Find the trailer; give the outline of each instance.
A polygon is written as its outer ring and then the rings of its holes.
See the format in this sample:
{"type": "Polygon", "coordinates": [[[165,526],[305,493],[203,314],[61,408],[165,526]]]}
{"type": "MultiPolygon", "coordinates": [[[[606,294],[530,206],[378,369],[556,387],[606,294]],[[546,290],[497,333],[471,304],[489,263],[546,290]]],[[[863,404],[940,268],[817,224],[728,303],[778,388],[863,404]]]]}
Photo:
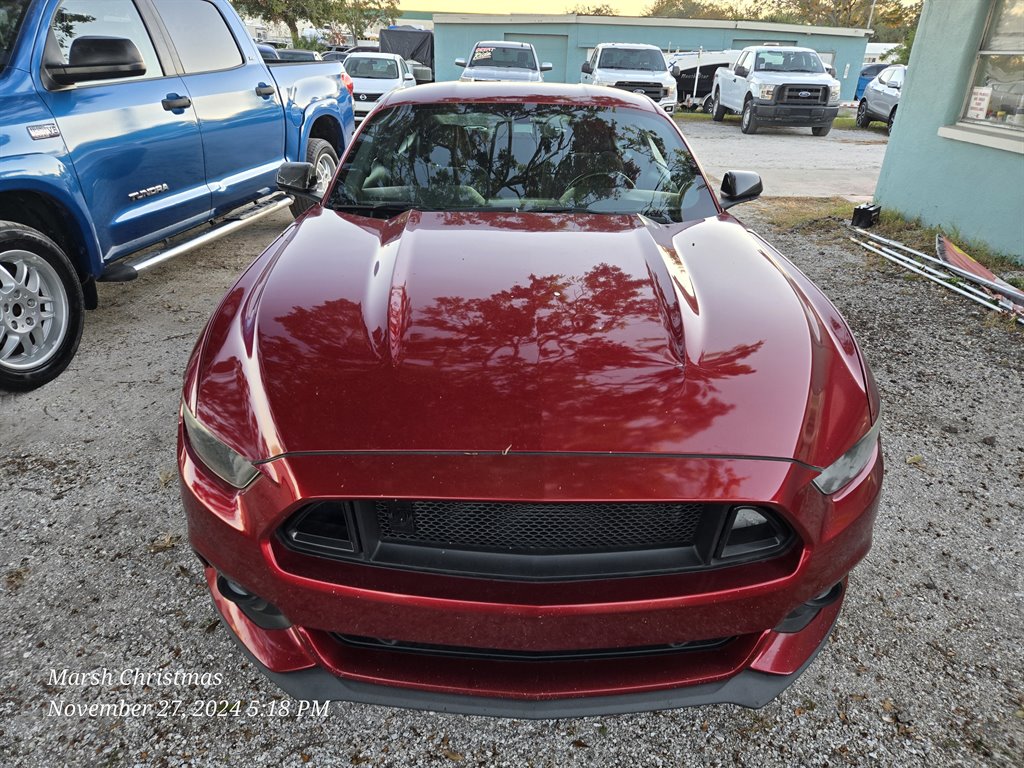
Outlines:
{"type": "Polygon", "coordinates": [[[680,73],[676,76],[678,97],[680,106],[693,110],[711,111],[711,98],[715,73],[720,67],[733,67],[739,56],[741,50],[705,51],[700,49],[696,51],[671,53],[666,58],[669,67],[677,66],[680,73]]]}

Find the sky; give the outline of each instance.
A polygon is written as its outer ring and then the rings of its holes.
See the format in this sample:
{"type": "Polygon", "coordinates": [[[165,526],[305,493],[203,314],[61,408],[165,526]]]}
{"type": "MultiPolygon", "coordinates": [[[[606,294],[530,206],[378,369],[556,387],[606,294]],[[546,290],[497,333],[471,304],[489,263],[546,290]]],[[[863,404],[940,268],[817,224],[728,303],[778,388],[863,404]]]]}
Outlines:
{"type": "MultiPolygon", "coordinates": [[[[565,13],[568,9],[577,5],[581,0],[399,0],[399,7],[405,11],[426,11],[464,13],[565,13]]],[[[651,4],[651,0],[596,0],[600,3],[606,3],[611,6],[621,15],[642,15],[644,10],[651,4]]]]}

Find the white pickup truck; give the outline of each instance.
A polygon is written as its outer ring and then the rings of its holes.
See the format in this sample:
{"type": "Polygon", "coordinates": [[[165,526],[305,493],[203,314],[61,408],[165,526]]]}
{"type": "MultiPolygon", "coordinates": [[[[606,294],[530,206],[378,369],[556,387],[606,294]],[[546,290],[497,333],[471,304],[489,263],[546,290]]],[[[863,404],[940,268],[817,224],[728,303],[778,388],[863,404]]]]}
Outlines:
{"type": "Polygon", "coordinates": [[[808,48],[785,46],[754,46],[743,49],[734,67],[717,69],[713,89],[713,120],[721,122],[727,113],[741,113],[741,131],[753,135],[761,125],[783,126],[810,126],[815,137],[827,135],[838,112],[841,86],[821,60],[817,52],[808,48]]]}

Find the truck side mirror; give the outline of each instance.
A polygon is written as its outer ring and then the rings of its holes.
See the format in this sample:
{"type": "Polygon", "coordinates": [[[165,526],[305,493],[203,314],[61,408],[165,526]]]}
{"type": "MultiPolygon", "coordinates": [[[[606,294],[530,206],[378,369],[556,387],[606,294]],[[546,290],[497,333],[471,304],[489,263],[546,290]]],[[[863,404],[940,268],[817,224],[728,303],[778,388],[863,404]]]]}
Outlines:
{"type": "Polygon", "coordinates": [[[146,74],[146,67],[141,54],[132,40],[123,38],[92,36],[83,36],[74,40],[68,54],[68,63],[48,58],[44,66],[47,75],[55,82],[61,85],[71,85],[75,83],[120,78],[134,77],[146,74]]]}
{"type": "Polygon", "coordinates": [[[279,168],[277,176],[277,185],[280,191],[291,194],[312,199],[319,203],[320,198],[316,193],[317,179],[314,165],[306,162],[285,162],[279,168]]]}
{"type": "Polygon", "coordinates": [[[671,76],[674,78],[680,77],[681,71],[678,65],[672,65],[669,71],[671,76]]]}
{"type": "Polygon", "coordinates": [[[755,199],[760,196],[763,191],[763,185],[760,177],[757,173],[748,171],[729,171],[724,175],[721,187],[721,204],[723,209],[727,209],[735,205],[755,199]]]}
{"type": "Polygon", "coordinates": [[[835,78],[836,76],[836,71],[834,66],[830,65],[826,65],[826,70],[831,77],[835,78]]]}
{"type": "Polygon", "coordinates": [[[540,72],[550,71],[554,68],[551,62],[542,62],[540,66],[540,72]]]}
{"type": "Polygon", "coordinates": [[[581,67],[581,71],[585,74],[593,74],[593,67],[589,61],[585,61],[581,67]]]}
{"type": "Polygon", "coordinates": [[[456,58],[454,64],[460,68],[464,68],[467,66],[467,62],[465,58],[456,58]]]}
{"type": "Polygon", "coordinates": [[[736,66],[734,70],[734,74],[738,77],[746,77],[749,73],[748,69],[744,66],[736,66]]]}

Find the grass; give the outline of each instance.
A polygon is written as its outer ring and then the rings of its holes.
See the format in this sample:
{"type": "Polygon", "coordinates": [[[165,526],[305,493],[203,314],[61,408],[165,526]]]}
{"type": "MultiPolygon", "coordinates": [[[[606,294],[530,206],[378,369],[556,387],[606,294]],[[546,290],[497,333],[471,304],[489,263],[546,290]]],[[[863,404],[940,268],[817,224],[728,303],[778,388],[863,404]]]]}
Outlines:
{"type": "MultiPolygon", "coordinates": [[[[813,198],[801,197],[765,198],[758,206],[759,213],[775,227],[785,230],[811,229],[816,235],[829,236],[834,235],[843,240],[849,235],[843,224],[850,222],[855,204],[841,197],[813,198]],[[832,223],[834,228],[821,227],[821,223],[832,223]]],[[[946,230],[927,225],[916,219],[908,219],[893,211],[883,209],[879,222],[871,228],[871,232],[931,255],[935,255],[935,239],[937,234],[944,234],[973,258],[997,274],[1001,272],[1020,272],[1024,266],[1004,254],[995,251],[982,243],[961,237],[954,228],[946,230]]],[[[1024,279],[1010,276],[1006,281],[1024,290],[1024,279]]]]}
{"type": "MultiPolygon", "coordinates": [[[[887,136],[887,131],[885,125],[878,122],[872,123],[868,129],[857,128],[855,117],[840,116],[833,121],[833,128],[840,130],[850,130],[863,131],[868,134],[887,136]]],[[[712,115],[702,112],[677,111],[673,116],[677,121],[684,122],[690,121],[695,122],[710,121],[712,115]]],[[[738,124],[740,119],[738,115],[726,115],[725,122],[738,124]]],[[[771,128],[767,125],[763,127],[771,128]]]]}

